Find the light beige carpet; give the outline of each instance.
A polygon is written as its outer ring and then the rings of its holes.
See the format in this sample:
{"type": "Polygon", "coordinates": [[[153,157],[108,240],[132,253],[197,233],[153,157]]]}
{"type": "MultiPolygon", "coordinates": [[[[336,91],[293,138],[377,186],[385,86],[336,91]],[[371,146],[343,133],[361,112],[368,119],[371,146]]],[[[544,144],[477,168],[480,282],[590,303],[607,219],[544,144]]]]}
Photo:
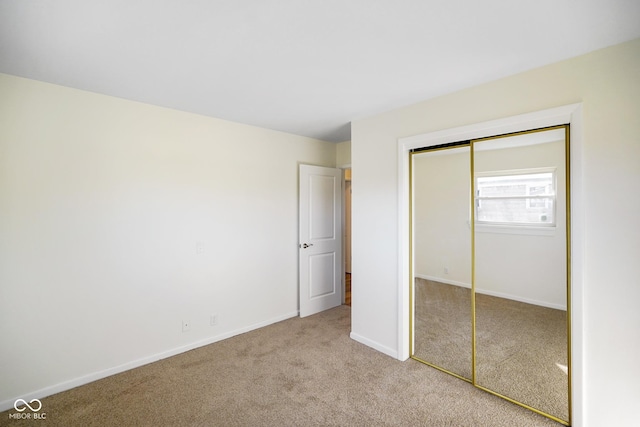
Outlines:
{"type": "Polygon", "coordinates": [[[559,426],[555,422],[477,389],[458,379],[412,360],[401,362],[350,339],[350,307],[341,306],[307,318],[294,318],[42,399],[43,409],[47,415],[46,421],[24,422],[7,418],[14,410],[0,413],[0,426],[357,426],[503,426],[507,427],[559,426]]]}
{"type": "Polygon", "coordinates": [[[478,294],[476,298],[477,321],[476,325],[477,383],[509,397],[562,419],[568,420],[567,329],[567,319],[565,311],[553,309],[491,296],[478,294]]]}
{"type": "Polygon", "coordinates": [[[414,299],[415,303],[414,326],[415,335],[414,346],[414,354],[421,359],[450,371],[470,380],[472,376],[472,351],[471,290],[463,287],[447,285],[433,281],[416,278],[414,299]]]}

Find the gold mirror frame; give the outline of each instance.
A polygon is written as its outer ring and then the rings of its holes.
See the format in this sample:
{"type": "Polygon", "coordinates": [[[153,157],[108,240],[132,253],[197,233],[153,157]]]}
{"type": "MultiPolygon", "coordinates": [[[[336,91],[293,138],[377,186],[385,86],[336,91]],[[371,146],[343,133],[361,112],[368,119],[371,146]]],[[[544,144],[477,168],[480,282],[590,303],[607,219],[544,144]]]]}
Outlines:
{"type": "Polygon", "coordinates": [[[415,322],[415,289],[414,264],[413,260],[414,254],[414,173],[413,166],[415,153],[427,151],[431,148],[436,149],[446,149],[448,145],[462,145],[462,143],[446,144],[439,146],[411,150],[409,162],[409,216],[410,272],[410,314],[409,323],[410,333],[409,346],[411,358],[471,383],[476,387],[567,426],[571,425],[572,404],[571,399],[571,293],[571,241],[570,170],[570,129],[568,124],[486,137],[465,141],[470,146],[470,177],[472,190],[470,196],[471,260],[471,351],[471,380],[442,367],[424,360],[414,354],[415,322]],[[564,420],[477,383],[477,365],[476,296],[476,265],[475,258],[476,242],[475,193],[474,144],[483,141],[547,131],[556,129],[564,129],[565,191],[565,209],[566,223],[565,232],[566,297],[567,395],[568,419],[564,420]]]}

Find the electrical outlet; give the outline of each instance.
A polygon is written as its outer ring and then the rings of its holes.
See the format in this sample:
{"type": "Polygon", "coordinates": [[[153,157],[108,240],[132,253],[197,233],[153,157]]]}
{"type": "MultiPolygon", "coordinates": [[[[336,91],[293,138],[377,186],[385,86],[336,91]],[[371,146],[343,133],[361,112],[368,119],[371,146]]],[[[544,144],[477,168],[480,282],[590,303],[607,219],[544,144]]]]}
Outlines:
{"type": "Polygon", "coordinates": [[[444,274],[449,274],[449,269],[448,267],[444,267],[444,274]]]}
{"type": "Polygon", "coordinates": [[[199,254],[203,254],[205,251],[205,247],[204,242],[200,241],[196,242],[196,254],[201,255],[199,254]]]}
{"type": "Polygon", "coordinates": [[[182,320],[182,331],[185,332],[189,331],[191,326],[191,322],[188,320],[182,320]]]}
{"type": "Polygon", "coordinates": [[[210,326],[216,326],[218,323],[218,314],[211,314],[210,317],[210,326]]]}

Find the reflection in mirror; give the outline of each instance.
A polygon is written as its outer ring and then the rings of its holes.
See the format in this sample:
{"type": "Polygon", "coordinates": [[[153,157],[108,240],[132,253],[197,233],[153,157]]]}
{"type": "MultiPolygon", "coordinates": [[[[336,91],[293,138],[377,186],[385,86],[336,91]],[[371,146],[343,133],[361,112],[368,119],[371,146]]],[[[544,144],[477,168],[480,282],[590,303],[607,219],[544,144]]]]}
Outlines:
{"type": "Polygon", "coordinates": [[[413,326],[414,337],[412,357],[464,378],[470,380],[472,368],[471,319],[471,258],[470,203],[470,149],[468,145],[461,147],[412,153],[412,181],[414,286],[413,301],[414,305],[413,326]]]}
{"type": "Polygon", "coordinates": [[[502,138],[477,141],[473,143],[474,181],[474,232],[476,347],[476,384],[564,421],[569,421],[569,380],[567,304],[567,242],[565,132],[563,128],[502,138]]]}

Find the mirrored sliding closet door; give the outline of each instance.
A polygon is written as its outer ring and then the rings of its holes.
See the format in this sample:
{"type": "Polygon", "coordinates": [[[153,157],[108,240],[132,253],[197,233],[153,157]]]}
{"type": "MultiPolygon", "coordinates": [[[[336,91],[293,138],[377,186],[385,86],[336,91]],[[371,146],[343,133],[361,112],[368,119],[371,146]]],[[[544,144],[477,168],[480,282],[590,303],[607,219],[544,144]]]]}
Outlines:
{"type": "Polygon", "coordinates": [[[469,143],[461,146],[434,148],[412,153],[413,191],[414,268],[415,274],[413,306],[414,332],[413,353],[415,358],[470,381],[472,376],[471,343],[471,239],[469,218],[470,182],[468,178],[470,169],[470,152],[469,143]]]}
{"type": "Polygon", "coordinates": [[[566,425],[570,425],[570,325],[569,216],[568,125],[490,137],[452,144],[455,148],[419,149],[411,153],[412,181],[411,193],[413,276],[412,357],[418,360],[471,382],[477,387],[566,425]]]}

